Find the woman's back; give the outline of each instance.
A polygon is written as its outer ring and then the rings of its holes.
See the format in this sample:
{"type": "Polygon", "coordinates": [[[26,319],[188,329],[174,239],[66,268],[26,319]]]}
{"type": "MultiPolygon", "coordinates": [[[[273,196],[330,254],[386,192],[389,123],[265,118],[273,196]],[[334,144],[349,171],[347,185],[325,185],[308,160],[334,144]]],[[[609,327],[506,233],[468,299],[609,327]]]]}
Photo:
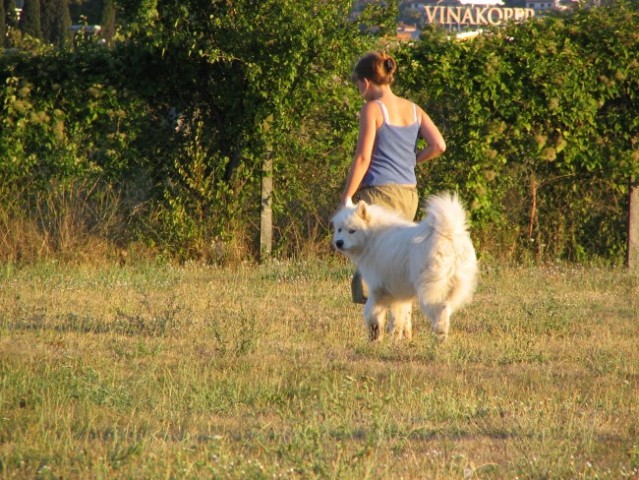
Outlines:
{"type": "Polygon", "coordinates": [[[391,119],[389,109],[381,99],[371,102],[381,111],[382,119],[376,121],[377,129],[369,166],[360,185],[364,187],[387,185],[402,185],[415,186],[416,182],[415,170],[416,160],[415,146],[418,137],[419,129],[416,107],[411,102],[392,102],[396,115],[395,122],[391,119]],[[409,105],[409,112],[404,111],[406,107],[405,103],[409,105]]]}
{"type": "Polygon", "coordinates": [[[398,126],[406,126],[414,124],[416,120],[416,115],[415,104],[412,102],[403,98],[394,95],[392,96],[384,96],[377,101],[382,103],[386,109],[386,120],[389,125],[398,126]]]}

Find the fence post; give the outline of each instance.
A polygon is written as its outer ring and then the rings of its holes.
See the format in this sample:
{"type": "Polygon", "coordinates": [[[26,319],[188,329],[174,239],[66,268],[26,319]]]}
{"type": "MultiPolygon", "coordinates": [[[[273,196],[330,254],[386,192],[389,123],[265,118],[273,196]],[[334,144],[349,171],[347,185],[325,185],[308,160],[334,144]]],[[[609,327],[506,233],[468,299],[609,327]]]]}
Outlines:
{"type": "Polygon", "coordinates": [[[271,257],[272,249],[272,205],[273,183],[273,161],[271,152],[268,151],[262,165],[261,198],[260,227],[260,262],[264,262],[271,257]]]}
{"type": "Polygon", "coordinates": [[[628,225],[627,252],[627,265],[628,269],[634,272],[639,272],[639,184],[635,178],[632,178],[629,186],[629,202],[628,225]]]}

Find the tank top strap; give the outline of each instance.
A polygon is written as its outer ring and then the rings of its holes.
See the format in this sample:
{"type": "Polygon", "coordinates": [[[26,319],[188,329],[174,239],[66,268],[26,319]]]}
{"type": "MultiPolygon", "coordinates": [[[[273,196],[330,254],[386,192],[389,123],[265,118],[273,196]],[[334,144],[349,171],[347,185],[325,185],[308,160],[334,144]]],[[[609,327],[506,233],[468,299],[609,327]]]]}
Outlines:
{"type": "Polygon", "coordinates": [[[380,107],[383,115],[384,123],[389,124],[389,117],[388,112],[386,107],[381,100],[376,100],[375,103],[379,104],[380,107]]]}
{"type": "MultiPolygon", "coordinates": [[[[379,104],[380,108],[382,112],[384,121],[386,124],[390,124],[389,119],[388,111],[387,108],[384,103],[380,100],[376,100],[375,103],[379,104]]],[[[417,123],[418,119],[418,115],[417,106],[414,102],[413,107],[414,123],[417,123]]]]}

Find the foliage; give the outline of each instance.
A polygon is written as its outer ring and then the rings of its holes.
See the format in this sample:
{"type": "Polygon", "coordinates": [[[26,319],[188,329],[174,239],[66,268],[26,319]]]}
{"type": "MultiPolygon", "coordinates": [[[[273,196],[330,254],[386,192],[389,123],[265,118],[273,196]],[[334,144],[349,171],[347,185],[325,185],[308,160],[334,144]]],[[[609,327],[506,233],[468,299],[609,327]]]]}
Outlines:
{"type": "Polygon", "coordinates": [[[25,34],[35,38],[42,38],[41,15],[41,4],[40,0],[25,0],[22,13],[20,17],[20,30],[25,34]]]}
{"type": "Polygon", "coordinates": [[[212,262],[228,260],[234,247],[243,259],[255,252],[263,160],[270,157],[274,166],[275,252],[282,256],[296,255],[325,240],[327,222],[337,202],[355,145],[360,99],[349,81],[350,68],[361,53],[374,48],[393,49],[401,65],[396,90],[422,104],[441,128],[449,146],[446,155],[418,170],[423,194],[442,189],[459,189],[471,208],[474,232],[481,254],[520,259],[621,260],[624,247],[628,181],[637,171],[639,38],[636,31],[637,8],[621,4],[532,21],[485,33],[471,42],[454,42],[438,31],[427,31],[420,42],[397,46],[391,40],[397,8],[375,1],[353,18],[348,2],[151,0],[117,3],[123,24],[110,47],[99,46],[95,39],[78,37],[74,48],[60,49],[26,38],[11,37],[17,49],[5,50],[0,58],[2,116],[0,136],[0,206],[23,199],[22,216],[32,216],[33,195],[70,184],[90,185],[97,181],[122,193],[124,245],[133,238],[179,259],[199,258],[212,262]]]}
{"type": "Polygon", "coordinates": [[[0,166],[3,180],[9,184],[30,183],[33,187],[44,186],[51,180],[64,180],[95,173],[112,182],[123,177],[144,158],[136,152],[135,141],[140,128],[135,128],[145,110],[137,99],[118,89],[118,67],[108,51],[90,47],[78,51],[52,50],[44,51],[34,59],[29,53],[18,51],[3,55],[2,78],[5,88],[2,92],[3,112],[0,146],[4,160],[0,166]],[[104,83],[108,78],[111,84],[104,83]]]}
{"type": "Polygon", "coordinates": [[[573,13],[529,22],[495,31],[469,42],[423,41],[402,51],[402,61],[412,67],[402,76],[404,90],[429,106],[449,143],[449,154],[427,169],[427,191],[458,187],[471,205],[476,228],[508,231],[517,228],[517,235],[506,240],[515,250],[520,241],[540,258],[566,258],[578,260],[593,256],[620,255],[625,239],[624,216],[627,187],[630,178],[639,172],[639,122],[634,112],[638,111],[639,37],[635,29],[639,16],[636,10],[618,4],[615,8],[579,10],[573,13]]]}
{"type": "Polygon", "coordinates": [[[90,25],[98,24],[101,25],[102,12],[107,3],[114,4],[106,0],[74,0],[69,3],[69,9],[73,23],[79,24],[84,21],[90,25]]]}
{"type": "MultiPolygon", "coordinates": [[[[293,156],[305,148],[308,153],[326,151],[326,142],[336,143],[340,131],[333,127],[341,119],[326,116],[334,111],[330,104],[334,97],[343,106],[345,79],[352,60],[362,45],[357,25],[349,22],[347,5],[330,3],[281,1],[253,2],[193,2],[161,2],[157,9],[158,35],[152,39],[149,54],[163,64],[178,66],[162,78],[161,88],[171,88],[166,94],[166,107],[179,118],[178,131],[181,141],[174,160],[166,166],[166,200],[178,217],[172,224],[182,226],[178,242],[188,244],[192,239],[203,245],[228,234],[224,228],[239,218],[251,218],[257,210],[259,187],[262,171],[262,160],[270,156],[274,160],[278,196],[282,192],[283,200],[276,199],[276,207],[284,205],[286,200],[306,196],[307,186],[299,176],[291,177],[286,170],[299,168],[293,156]],[[217,218],[216,225],[204,225],[212,238],[205,238],[194,229],[206,218],[217,218]],[[330,139],[316,133],[325,129],[332,133],[330,139]],[[310,128],[305,124],[311,117],[318,121],[310,128]],[[316,112],[320,101],[326,112],[316,112]]],[[[306,215],[305,210],[291,210],[293,215],[306,215]]],[[[290,223],[290,217],[281,219],[283,223],[290,223]]]]}
{"type": "Polygon", "coordinates": [[[3,0],[0,4],[0,47],[4,47],[6,37],[7,33],[7,18],[4,1],[3,0]]]}
{"type": "MultiPolygon", "coordinates": [[[[140,186],[148,184],[148,169],[144,166],[151,153],[147,144],[151,139],[149,131],[155,134],[147,108],[136,96],[121,88],[120,65],[107,50],[87,45],[74,52],[64,50],[46,49],[36,56],[26,51],[15,50],[0,57],[0,80],[5,86],[0,95],[3,114],[0,123],[0,202],[3,206],[2,215],[7,225],[33,220],[46,230],[47,216],[36,206],[53,191],[64,192],[69,185],[106,184],[120,193],[123,221],[111,231],[100,230],[105,238],[113,238],[116,232],[121,236],[127,228],[135,230],[135,217],[131,211],[147,194],[140,186]]],[[[76,198],[86,198],[86,206],[73,202],[77,212],[65,212],[69,218],[77,218],[79,212],[89,213],[92,200],[102,189],[89,188],[89,197],[79,190],[76,198]]],[[[18,252],[2,250],[2,258],[20,258],[18,252]]],[[[135,236],[132,231],[116,240],[120,244],[135,236]]],[[[55,249],[45,249],[55,256],[55,249]]],[[[14,236],[19,232],[8,230],[14,236]]]]}
{"type": "Polygon", "coordinates": [[[114,37],[116,28],[116,9],[114,4],[114,0],[103,0],[101,14],[99,23],[101,27],[100,35],[106,42],[111,43],[114,37]]]}
{"type": "Polygon", "coordinates": [[[69,8],[69,0],[43,0],[41,3],[41,16],[42,38],[46,41],[60,47],[68,47],[71,39],[71,35],[70,28],[72,23],[69,8]]]}
{"type": "Polygon", "coordinates": [[[16,0],[3,0],[3,6],[5,17],[5,25],[8,29],[8,27],[16,27],[17,25],[16,0]]]}
{"type": "Polygon", "coordinates": [[[0,47],[5,47],[10,45],[10,41],[9,39],[12,33],[18,26],[18,21],[16,9],[16,4],[15,0],[2,0],[2,5],[0,8],[2,11],[2,16],[3,20],[1,20],[2,24],[2,42],[0,42],[0,47]]]}

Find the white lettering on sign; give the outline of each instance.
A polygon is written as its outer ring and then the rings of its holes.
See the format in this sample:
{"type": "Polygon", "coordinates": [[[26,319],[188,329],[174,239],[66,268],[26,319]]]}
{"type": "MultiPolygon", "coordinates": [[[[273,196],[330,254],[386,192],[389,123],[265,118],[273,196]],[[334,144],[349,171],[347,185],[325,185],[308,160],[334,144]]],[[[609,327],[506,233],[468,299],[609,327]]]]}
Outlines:
{"type": "Polygon", "coordinates": [[[530,8],[510,8],[488,7],[455,7],[433,6],[424,6],[427,23],[432,24],[455,25],[459,26],[466,25],[500,25],[512,20],[521,21],[535,16],[535,11],[530,8]]]}

